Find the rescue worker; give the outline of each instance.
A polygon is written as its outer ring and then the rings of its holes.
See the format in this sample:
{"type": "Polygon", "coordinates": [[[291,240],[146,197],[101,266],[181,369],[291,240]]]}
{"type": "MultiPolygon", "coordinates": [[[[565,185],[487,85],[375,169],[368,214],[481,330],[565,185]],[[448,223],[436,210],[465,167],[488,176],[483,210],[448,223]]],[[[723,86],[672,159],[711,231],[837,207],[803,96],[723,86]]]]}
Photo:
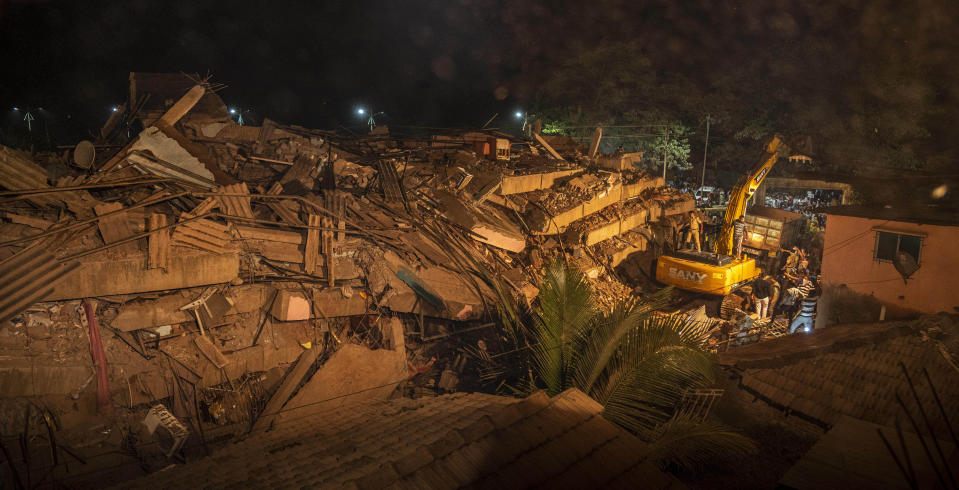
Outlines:
{"type": "Polygon", "coordinates": [[[689,235],[687,235],[687,242],[692,241],[695,245],[696,251],[700,253],[701,249],[700,234],[703,221],[696,213],[695,211],[689,211],[689,235]]]}
{"type": "Polygon", "coordinates": [[[771,286],[765,276],[757,279],[753,282],[752,293],[755,309],[757,316],[757,320],[762,320],[768,317],[769,310],[771,286]]]}
{"type": "Polygon", "coordinates": [[[781,249],[781,251],[786,253],[785,262],[780,270],[789,271],[793,269],[796,269],[799,263],[799,255],[800,251],[798,246],[794,246],[789,250],[781,249]]]}
{"type": "Polygon", "coordinates": [[[811,283],[813,287],[807,296],[803,298],[799,313],[793,320],[790,327],[790,333],[794,333],[798,331],[805,332],[810,332],[814,329],[816,318],[818,300],[821,294],[820,280],[821,276],[817,276],[811,283]]]}
{"type": "Polygon", "coordinates": [[[746,229],[746,224],[743,218],[739,216],[733,223],[733,238],[735,253],[734,258],[739,259],[742,255],[742,245],[744,240],[746,229]]]}

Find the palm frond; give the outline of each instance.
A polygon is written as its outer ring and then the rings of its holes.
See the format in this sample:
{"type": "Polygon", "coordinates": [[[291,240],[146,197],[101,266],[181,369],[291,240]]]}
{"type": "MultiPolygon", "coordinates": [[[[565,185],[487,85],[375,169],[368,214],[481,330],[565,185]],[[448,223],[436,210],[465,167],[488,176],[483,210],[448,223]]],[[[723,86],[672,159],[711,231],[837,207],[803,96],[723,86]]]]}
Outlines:
{"type": "Polygon", "coordinates": [[[540,286],[539,302],[534,329],[536,343],[533,347],[533,358],[537,373],[546,385],[547,392],[552,396],[561,392],[572,385],[571,364],[584,332],[593,320],[596,314],[591,286],[583,274],[567,267],[558,260],[550,264],[545,270],[540,286]]]}
{"type": "Polygon", "coordinates": [[[700,470],[711,466],[724,465],[743,459],[757,452],[757,446],[753,440],[723,425],[707,422],[696,421],[683,417],[678,417],[665,424],[657,430],[651,440],[651,450],[648,457],[664,468],[671,468],[687,471],[700,470]]]}
{"type": "Polygon", "coordinates": [[[580,353],[574,358],[575,386],[585,393],[591,393],[593,387],[620,348],[624,337],[638,326],[657,309],[666,304],[671,288],[666,288],[652,295],[644,297],[641,301],[634,297],[623,298],[612,307],[610,311],[597,317],[590,328],[589,334],[580,353]]]}
{"type": "Polygon", "coordinates": [[[621,338],[617,352],[597,378],[588,394],[606,407],[605,412],[608,418],[635,432],[648,430],[663,423],[670,418],[673,407],[678,403],[687,388],[704,386],[713,380],[713,365],[708,355],[698,347],[698,338],[689,338],[682,333],[686,327],[683,319],[673,316],[651,314],[643,317],[638,325],[621,338]]]}

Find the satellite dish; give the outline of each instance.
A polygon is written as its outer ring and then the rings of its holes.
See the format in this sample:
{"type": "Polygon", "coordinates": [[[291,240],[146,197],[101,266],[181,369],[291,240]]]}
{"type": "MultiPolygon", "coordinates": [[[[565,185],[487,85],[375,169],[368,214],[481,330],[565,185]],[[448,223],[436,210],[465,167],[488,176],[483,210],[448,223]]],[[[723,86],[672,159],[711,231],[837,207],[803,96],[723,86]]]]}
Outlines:
{"type": "Polygon", "coordinates": [[[78,166],[85,169],[89,169],[93,164],[96,154],[94,145],[92,142],[84,140],[77,144],[73,153],[73,161],[78,166]]]}
{"type": "Polygon", "coordinates": [[[902,251],[897,251],[893,264],[896,269],[902,276],[905,284],[905,281],[920,268],[914,257],[910,254],[902,251]]]}

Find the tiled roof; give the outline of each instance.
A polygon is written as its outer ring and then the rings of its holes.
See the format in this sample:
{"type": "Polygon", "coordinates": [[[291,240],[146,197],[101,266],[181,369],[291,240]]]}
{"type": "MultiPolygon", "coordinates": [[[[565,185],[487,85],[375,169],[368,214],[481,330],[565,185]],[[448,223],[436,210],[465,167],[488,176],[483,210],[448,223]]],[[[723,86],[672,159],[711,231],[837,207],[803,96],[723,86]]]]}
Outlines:
{"type": "MultiPolygon", "coordinates": [[[[776,354],[762,361],[756,352],[739,354],[740,363],[734,362],[735,357],[721,359],[722,364],[733,365],[741,374],[741,386],[776,407],[810,418],[824,426],[833,426],[843,415],[883,425],[893,425],[895,417],[903,414],[896,398],[897,393],[913,413],[917,413],[914,400],[899,363],[904,365],[915,385],[922,405],[928,410],[939,412],[922,370],[927,369],[947,414],[959,414],[959,374],[942,353],[948,354],[947,343],[955,345],[956,335],[943,342],[929,337],[920,331],[904,330],[901,325],[886,329],[886,336],[877,336],[873,328],[861,328],[869,342],[856,342],[848,332],[829,332],[833,327],[807,335],[804,341],[782,339],[781,346],[769,345],[763,351],[776,354]],[[816,340],[819,334],[842,338],[843,342],[828,344],[816,340]],[[782,347],[791,345],[796,349],[789,353],[782,347]]],[[[935,417],[932,423],[940,435],[947,430],[940,417],[935,417]]],[[[780,340],[767,341],[772,344],[780,340]]]]}
{"type": "MultiPolygon", "coordinates": [[[[837,424],[818,441],[779,481],[781,487],[798,490],[834,488],[853,489],[906,489],[910,487],[879,435],[880,430],[894,447],[898,458],[903,459],[904,453],[894,428],[865,422],[848,417],[842,417],[837,424]]],[[[934,468],[926,457],[918,437],[911,432],[902,432],[902,442],[905,446],[905,452],[909,454],[910,463],[916,473],[918,488],[939,488],[934,468]]],[[[959,467],[959,453],[950,442],[941,440],[938,443],[947,464],[954,468],[959,467]]],[[[926,437],[925,443],[931,446],[930,438],[926,437]]],[[[942,462],[937,461],[937,466],[942,469],[942,462]]]]}
{"type": "Polygon", "coordinates": [[[569,390],[550,399],[542,391],[523,400],[482,394],[454,394],[434,398],[404,399],[358,405],[330,412],[321,406],[305,407],[291,413],[274,429],[228,447],[198,461],[164,470],[124,484],[125,488],[201,487],[206,488],[244,487],[299,488],[306,487],[389,488],[526,488],[539,486],[553,488],[678,488],[683,485],[645,460],[647,445],[601,417],[602,406],[577,390],[569,390]]]}

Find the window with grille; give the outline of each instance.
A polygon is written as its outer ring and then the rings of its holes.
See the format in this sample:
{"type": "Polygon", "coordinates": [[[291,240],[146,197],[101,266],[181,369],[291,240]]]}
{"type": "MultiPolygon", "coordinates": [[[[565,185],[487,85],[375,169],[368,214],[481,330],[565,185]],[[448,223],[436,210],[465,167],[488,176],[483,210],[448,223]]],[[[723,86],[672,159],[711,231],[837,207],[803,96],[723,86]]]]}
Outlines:
{"type": "Polygon", "coordinates": [[[920,254],[922,243],[922,237],[912,235],[890,232],[881,231],[877,232],[874,256],[875,260],[893,262],[896,256],[897,252],[904,252],[912,256],[918,265],[920,258],[920,254]]]}

